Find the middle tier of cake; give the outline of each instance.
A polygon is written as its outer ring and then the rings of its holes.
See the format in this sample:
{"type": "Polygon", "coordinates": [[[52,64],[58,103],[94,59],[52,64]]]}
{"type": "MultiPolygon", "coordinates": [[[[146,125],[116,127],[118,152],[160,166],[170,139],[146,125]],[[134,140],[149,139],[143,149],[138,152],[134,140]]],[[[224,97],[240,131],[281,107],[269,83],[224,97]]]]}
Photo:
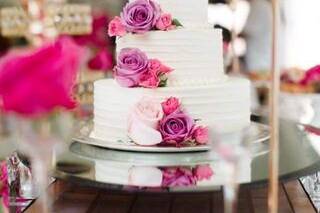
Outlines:
{"type": "Polygon", "coordinates": [[[248,80],[237,78],[229,78],[224,82],[210,85],[187,87],[169,87],[154,89],[156,90],[141,88],[126,88],[120,87],[113,79],[106,79],[95,82],[94,89],[94,131],[93,136],[97,138],[109,141],[127,140],[127,119],[132,107],[144,97],[152,97],[161,101],[171,97],[176,97],[181,100],[183,108],[195,119],[200,119],[202,123],[208,126],[212,132],[219,132],[226,133],[240,130],[250,124],[250,85],[248,80]]]}
{"type": "Polygon", "coordinates": [[[183,28],[169,31],[153,31],[142,34],[129,34],[123,37],[117,39],[117,54],[124,48],[138,48],[146,53],[148,57],[158,59],[168,66],[174,69],[174,71],[168,75],[168,86],[186,86],[209,85],[218,82],[222,82],[226,80],[226,75],[224,74],[223,59],[222,34],[221,30],[213,29],[190,29],[183,28]]]}

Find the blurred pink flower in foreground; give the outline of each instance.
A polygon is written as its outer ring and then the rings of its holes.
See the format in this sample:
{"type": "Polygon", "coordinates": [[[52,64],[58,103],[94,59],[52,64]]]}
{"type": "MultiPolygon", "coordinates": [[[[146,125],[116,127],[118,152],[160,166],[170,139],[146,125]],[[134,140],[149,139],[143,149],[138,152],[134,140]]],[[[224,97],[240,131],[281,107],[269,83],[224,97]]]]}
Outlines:
{"type": "Polygon", "coordinates": [[[5,111],[13,111],[26,116],[38,116],[51,111],[58,106],[66,109],[72,109],[76,106],[76,102],[72,96],[72,91],[75,84],[77,72],[85,52],[82,48],[75,44],[72,39],[65,37],[61,37],[53,43],[46,44],[37,49],[29,50],[17,53],[12,52],[0,60],[0,107],[5,111]]]}

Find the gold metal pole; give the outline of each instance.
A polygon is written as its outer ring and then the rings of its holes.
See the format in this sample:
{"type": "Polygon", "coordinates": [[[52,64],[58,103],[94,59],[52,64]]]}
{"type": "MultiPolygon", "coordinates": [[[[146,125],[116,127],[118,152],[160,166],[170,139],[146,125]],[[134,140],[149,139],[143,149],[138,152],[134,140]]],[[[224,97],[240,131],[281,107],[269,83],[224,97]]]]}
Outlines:
{"type": "Polygon", "coordinates": [[[278,191],[279,183],[278,179],[279,159],[279,108],[278,110],[279,104],[280,74],[278,58],[278,35],[279,21],[279,2],[276,0],[272,0],[272,9],[273,13],[272,26],[272,55],[271,74],[272,76],[270,94],[270,102],[269,100],[270,108],[270,116],[271,136],[270,143],[269,166],[269,185],[268,208],[268,213],[278,213],[278,191]]]}

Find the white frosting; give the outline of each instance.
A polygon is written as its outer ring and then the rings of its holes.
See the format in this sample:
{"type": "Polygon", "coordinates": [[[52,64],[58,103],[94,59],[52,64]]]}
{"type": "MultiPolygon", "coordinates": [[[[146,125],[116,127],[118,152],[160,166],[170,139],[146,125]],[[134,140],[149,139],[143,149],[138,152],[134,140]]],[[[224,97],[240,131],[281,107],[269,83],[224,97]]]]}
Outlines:
{"type": "Polygon", "coordinates": [[[201,119],[201,122],[209,126],[212,131],[227,132],[232,132],[248,126],[250,121],[250,92],[249,81],[243,79],[231,78],[224,82],[205,86],[177,87],[169,87],[154,89],[156,90],[141,88],[126,88],[120,87],[117,83],[110,79],[100,80],[94,83],[94,136],[101,139],[107,140],[125,140],[127,137],[127,119],[129,112],[134,104],[138,102],[143,96],[151,96],[162,101],[167,98],[172,96],[180,98],[186,112],[190,114],[195,119],[201,119]]]}
{"type": "MultiPolygon", "coordinates": [[[[191,28],[195,27],[197,28],[205,26],[208,21],[208,0],[156,0],[160,5],[163,12],[169,13],[172,14],[173,18],[177,19],[182,23],[184,27],[191,28]]],[[[129,1],[133,1],[135,0],[131,0],[129,1]]]]}
{"type": "Polygon", "coordinates": [[[215,82],[220,82],[226,79],[223,68],[223,58],[222,35],[221,30],[207,29],[188,29],[182,28],[177,30],[165,31],[153,31],[142,34],[130,34],[117,39],[117,51],[118,55],[122,48],[138,48],[145,52],[149,58],[154,58],[158,59],[168,66],[169,66],[175,70],[169,74],[168,86],[201,85],[209,85],[215,82]]]}

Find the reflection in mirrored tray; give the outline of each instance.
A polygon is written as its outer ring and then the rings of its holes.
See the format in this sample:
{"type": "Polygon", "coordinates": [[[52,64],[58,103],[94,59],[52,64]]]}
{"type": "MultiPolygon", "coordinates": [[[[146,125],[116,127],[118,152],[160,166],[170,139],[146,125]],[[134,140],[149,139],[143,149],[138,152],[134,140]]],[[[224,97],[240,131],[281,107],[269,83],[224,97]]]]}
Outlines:
{"type": "MultiPolygon", "coordinates": [[[[94,170],[91,174],[93,179],[99,182],[113,184],[136,187],[153,187],[170,188],[170,190],[181,190],[185,187],[218,187],[230,181],[232,170],[232,164],[221,159],[217,153],[213,152],[189,153],[144,153],[126,152],[106,149],[94,146],[77,143],[73,143],[69,150],[80,158],[89,160],[93,163],[94,170]]],[[[239,163],[238,168],[240,172],[237,178],[237,183],[245,183],[250,182],[251,174],[251,159],[250,155],[245,155],[248,157],[243,157],[239,163]]]]}
{"type": "MultiPolygon", "coordinates": [[[[57,177],[81,184],[93,186],[111,190],[123,191],[164,192],[211,191],[220,190],[222,186],[231,181],[232,175],[232,171],[237,170],[236,176],[233,180],[240,184],[253,185],[266,183],[268,176],[268,143],[251,143],[248,148],[242,150],[242,154],[232,161],[223,157],[214,149],[207,152],[185,153],[142,153],[111,150],[91,145],[76,142],[70,145],[69,151],[60,156],[56,174],[57,177]]],[[[314,146],[315,143],[309,133],[295,123],[281,120],[280,165],[280,174],[282,179],[291,178],[295,178],[315,172],[320,167],[320,158],[314,146]]]]}

